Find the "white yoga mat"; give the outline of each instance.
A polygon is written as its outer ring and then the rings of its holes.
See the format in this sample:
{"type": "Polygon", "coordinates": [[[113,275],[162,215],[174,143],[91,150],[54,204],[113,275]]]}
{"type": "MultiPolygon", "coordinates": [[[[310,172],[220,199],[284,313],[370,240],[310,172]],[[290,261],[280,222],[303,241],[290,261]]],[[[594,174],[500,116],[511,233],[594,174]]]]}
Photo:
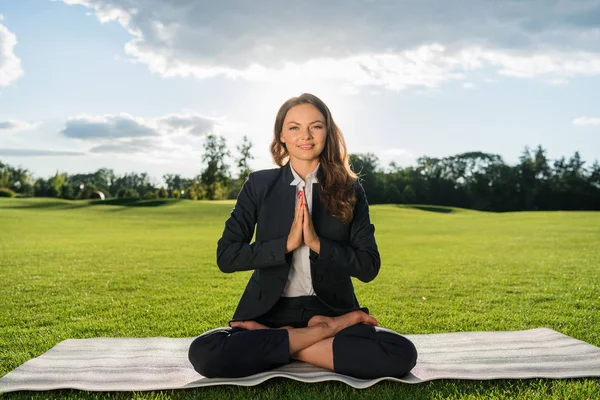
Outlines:
{"type": "Polygon", "coordinates": [[[382,380],[390,380],[408,383],[418,383],[438,379],[475,379],[479,380],[521,378],[568,378],[600,376],[600,348],[546,328],[540,328],[522,331],[492,332],[468,332],[414,335],[404,335],[414,343],[419,353],[417,365],[410,374],[402,379],[388,377],[370,380],[355,379],[301,362],[294,362],[280,368],[239,379],[209,379],[197,374],[187,359],[188,348],[193,338],[97,338],[64,340],[42,355],[25,363],[0,379],[0,392],[24,390],[47,390],[69,388],[91,391],[142,391],[187,388],[215,385],[256,385],[274,377],[283,377],[305,382],[317,382],[331,380],[341,381],[356,388],[367,388],[382,380]]]}

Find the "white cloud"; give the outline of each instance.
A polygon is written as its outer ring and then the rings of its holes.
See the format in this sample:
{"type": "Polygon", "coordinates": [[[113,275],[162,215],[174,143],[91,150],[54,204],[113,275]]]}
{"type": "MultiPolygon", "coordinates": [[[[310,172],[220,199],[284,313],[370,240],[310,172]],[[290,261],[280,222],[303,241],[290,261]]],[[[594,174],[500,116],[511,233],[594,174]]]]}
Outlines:
{"type": "Polygon", "coordinates": [[[129,138],[152,137],[164,135],[187,135],[201,136],[214,131],[217,127],[217,119],[207,117],[197,114],[172,114],[155,118],[135,117],[125,112],[118,115],[104,115],[98,116],[82,114],[76,117],[70,117],[61,133],[67,137],[85,140],[92,140],[112,138],[129,138]]]}
{"type": "Polygon", "coordinates": [[[600,74],[600,31],[589,17],[600,12],[599,1],[557,2],[550,4],[543,0],[531,0],[526,2],[482,0],[398,2],[357,0],[282,2],[273,0],[256,3],[242,0],[223,2],[140,0],[61,0],[68,4],[79,4],[89,7],[101,22],[118,21],[133,37],[124,50],[136,61],[147,65],[151,71],[160,75],[205,78],[219,75],[256,81],[285,82],[301,78],[342,80],[342,93],[355,94],[360,86],[374,86],[398,91],[413,86],[432,88],[451,80],[463,80],[474,70],[488,69],[501,75],[519,78],[540,78],[553,84],[574,76],[600,74]]]}
{"type": "Polygon", "coordinates": [[[67,137],[88,140],[111,138],[126,138],[156,136],[160,134],[152,127],[148,126],[142,118],[136,118],[124,113],[119,115],[93,116],[85,115],[69,118],[64,129],[60,132],[67,137]]]}
{"type": "Polygon", "coordinates": [[[66,137],[79,140],[92,145],[89,149],[90,154],[111,154],[131,158],[161,160],[185,157],[199,157],[201,152],[201,139],[209,133],[224,134],[230,133],[228,127],[235,127],[235,124],[230,123],[222,118],[218,119],[208,117],[195,113],[170,114],[153,118],[138,117],[125,113],[117,115],[83,115],[69,118],[60,133],[66,137]]]}
{"type": "Polygon", "coordinates": [[[53,150],[42,149],[4,148],[0,148],[0,156],[15,157],[44,157],[48,156],[53,157],[78,156],[82,156],[86,153],[78,152],[67,151],[53,150]]]}
{"type": "Polygon", "coordinates": [[[578,117],[573,120],[573,124],[579,126],[589,125],[596,126],[600,126],[600,118],[596,117],[578,117]]]}
{"type": "Polygon", "coordinates": [[[30,123],[22,121],[16,120],[0,120],[0,132],[5,131],[14,132],[18,131],[33,130],[38,128],[40,124],[38,123],[30,123]]]}
{"type": "Polygon", "coordinates": [[[385,149],[381,151],[381,155],[382,154],[388,157],[394,157],[398,156],[399,157],[412,158],[416,158],[416,156],[411,152],[405,149],[401,148],[388,148],[390,149],[385,149]]]}
{"type": "MultiPolygon", "coordinates": [[[[14,51],[17,41],[15,34],[9,31],[7,27],[0,23],[0,87],[9,85],[14,82],[23,75],[23,72],[20,59],[15,55],[14,51]]],[[[0,13],[0,21],[3,21],[3,17],[0,13]]]]}

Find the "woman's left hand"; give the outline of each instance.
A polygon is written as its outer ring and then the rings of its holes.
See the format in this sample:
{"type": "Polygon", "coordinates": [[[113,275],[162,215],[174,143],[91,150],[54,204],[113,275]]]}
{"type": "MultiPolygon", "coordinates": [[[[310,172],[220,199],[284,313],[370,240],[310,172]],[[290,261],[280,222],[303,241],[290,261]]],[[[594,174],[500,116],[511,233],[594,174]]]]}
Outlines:
{"type": "Polygon", "coordinates": [[[305,192],[303,196],[304,205],[303,209],[304,214],[303,223],[303,239],[305,244],[312,250],[318,254],[320,251],[320,240],[318,236],[315,231],[306,203],[306,196],[305,192]]]}

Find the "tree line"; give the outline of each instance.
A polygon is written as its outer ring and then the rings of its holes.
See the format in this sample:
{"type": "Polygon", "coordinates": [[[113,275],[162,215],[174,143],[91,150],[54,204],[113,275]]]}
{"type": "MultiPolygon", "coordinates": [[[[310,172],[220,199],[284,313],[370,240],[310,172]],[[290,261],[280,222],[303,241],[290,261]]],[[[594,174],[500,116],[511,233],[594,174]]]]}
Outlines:
{"type": "MultiPolygon", "coordinates": [[[[468,152],[443,158],[419,157],[414,166],[400,167],[393,162],[384,168],[379,165],[379,159],[372,153],[350,155],[351,168],[359,175],[370,204],[422,204],[459,207],[489,211],[558,210],[600,210],[600,165],[597,160],[588,168],[578,152],[567,160],[564,156],[555,160],[548,160],[545,149],[539,146],[533,150],[525,147],[516,165],[507,165],[500,155],[480,152],[468,152]]],[[[251,153],[252,144],[246,136],[237,147],[233,178],[231,166],[225,160],[232,155],[223,136],[208,135],[204,145],[203,157],[204,169],[195,177],[185,178],[178,174],[167,174],[162,177],[166,185],[160,187],[145,173],[133,173],[117,176],[112,169],[104,168],[90,174],[76,174],[58,173],[47,179],[33,177],[28,170],[0,163],[0,195],[12,195],[44,197],[56,197],[73,200],[95,198],[100,191],[106,197],[117,197],[147,199],[151,198],[222,199],[235,199],[250,172],[249,161],[254,158],[251,153]]]]}

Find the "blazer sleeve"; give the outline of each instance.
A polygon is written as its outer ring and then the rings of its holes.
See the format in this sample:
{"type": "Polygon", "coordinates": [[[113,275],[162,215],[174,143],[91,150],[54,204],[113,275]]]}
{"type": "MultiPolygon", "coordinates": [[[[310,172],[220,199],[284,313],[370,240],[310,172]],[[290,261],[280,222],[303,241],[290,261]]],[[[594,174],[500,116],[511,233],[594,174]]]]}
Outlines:
{"type": "Polygon", "coordinates": [[[375,227],[370,220],[368,203],[364,189],[361,184],[357,181],[357,202],[354,209],[353,218],[350,223],[350,239],[348,245],[320,236],[320,254],[311,250],[309,258],[316,268],[335,269],[350,276],[355,277],[364,282],[372,281],[377,276],[380,269],[381,262],[377,244],[374,235],[375,227]]]}
{"type": "Polygon", "coordinates": [[[270,240],[256,241],[250,245],[257,221],[257,202],[254,173],[250,173],[243,185],[237,198],[236,203],[228,218],[222,235],[217,244],[217,264],[220,270],[227,273],[279,266],[286,263],[291,264],[292,253],[286,253],[287,236],[270,240]]]}

